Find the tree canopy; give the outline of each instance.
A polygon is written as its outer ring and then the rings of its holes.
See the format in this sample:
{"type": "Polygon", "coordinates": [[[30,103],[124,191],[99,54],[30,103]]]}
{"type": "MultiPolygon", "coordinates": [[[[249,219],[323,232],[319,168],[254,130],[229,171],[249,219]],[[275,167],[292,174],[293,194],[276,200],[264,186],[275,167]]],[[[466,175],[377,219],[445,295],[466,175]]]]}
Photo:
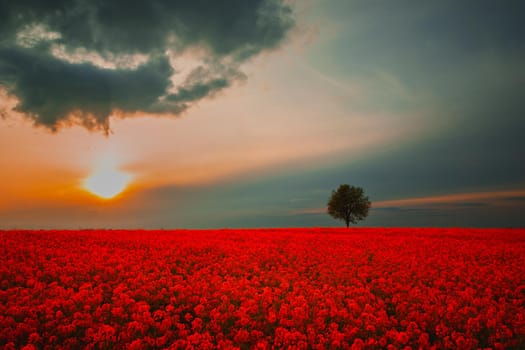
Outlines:
{"type": "Polygon", "coordinates": [[[333,191],[327,205],[329,215],[336,219],[344,220],[347,228],[348,228],[350,223],[356,224],[358,220],[362,220],[367,217],[371,204],[367,196],[364,195],[364,190],[360,187],[351,186],[347,184],[341,184],[338,189],[333,191]]]}

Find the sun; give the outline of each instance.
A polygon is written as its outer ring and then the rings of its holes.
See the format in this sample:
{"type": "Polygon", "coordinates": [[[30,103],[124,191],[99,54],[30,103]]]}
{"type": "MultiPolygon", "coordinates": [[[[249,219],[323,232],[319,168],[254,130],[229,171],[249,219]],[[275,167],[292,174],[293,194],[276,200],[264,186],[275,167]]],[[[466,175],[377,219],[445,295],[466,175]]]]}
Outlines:
{"type": "Polygon", "coordinates": [[[85,179],[83,184],[84,188],[93,194],[104,199],[110,199],[115,197],[123,191],[125,190],[131,180],[131,175],[128,174],[117,169],[116,165],[106,162],[97,167],[93,173],[85,179]]]}

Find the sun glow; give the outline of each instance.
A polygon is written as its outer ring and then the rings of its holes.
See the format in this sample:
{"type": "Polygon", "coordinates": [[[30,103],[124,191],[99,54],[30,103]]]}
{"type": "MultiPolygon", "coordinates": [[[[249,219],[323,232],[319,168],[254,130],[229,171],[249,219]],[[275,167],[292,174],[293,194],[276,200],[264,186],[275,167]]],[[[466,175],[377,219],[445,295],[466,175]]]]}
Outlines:
{"type": "Polygon", "coordinates": [[[131,180],[131,175],[128,174],[117,169],[114,163],[106,161],[97,167],[93,173],[89,177],[84,180],[84,188],[95,195],[104,199],[110,199],[115,197],[123,191],[125,190],[131,180]]]}

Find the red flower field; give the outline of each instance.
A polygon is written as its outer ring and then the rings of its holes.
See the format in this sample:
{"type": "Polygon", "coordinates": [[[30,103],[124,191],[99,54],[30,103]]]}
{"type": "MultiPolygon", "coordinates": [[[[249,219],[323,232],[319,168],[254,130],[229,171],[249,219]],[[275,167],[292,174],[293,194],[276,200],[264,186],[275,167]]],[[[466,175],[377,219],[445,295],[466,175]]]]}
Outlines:
{"type": "Polygon", "coordinates": [[[525,229],[474,230],[470,229],[262,229],[256,230],[169,231],[0,231],[0,349],[159,349],[164,348],[227,349],[231,348],[252,349],[290,348],[295,349],[443,349],[504,348],[525,349],[525,229]]]}

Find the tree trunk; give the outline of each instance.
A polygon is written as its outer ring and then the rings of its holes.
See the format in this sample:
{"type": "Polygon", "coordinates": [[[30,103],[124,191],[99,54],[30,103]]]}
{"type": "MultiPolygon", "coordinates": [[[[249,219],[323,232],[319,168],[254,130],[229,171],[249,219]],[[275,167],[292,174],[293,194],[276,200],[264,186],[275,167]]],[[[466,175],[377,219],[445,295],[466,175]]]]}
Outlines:
{"type": "Polygon", "coordinates": [[[349,225],[351,221],[352,212],[351,210],[347,210],[344,214],[345,224],[346,222],[346,227],[349,228],[349,225]]]}

